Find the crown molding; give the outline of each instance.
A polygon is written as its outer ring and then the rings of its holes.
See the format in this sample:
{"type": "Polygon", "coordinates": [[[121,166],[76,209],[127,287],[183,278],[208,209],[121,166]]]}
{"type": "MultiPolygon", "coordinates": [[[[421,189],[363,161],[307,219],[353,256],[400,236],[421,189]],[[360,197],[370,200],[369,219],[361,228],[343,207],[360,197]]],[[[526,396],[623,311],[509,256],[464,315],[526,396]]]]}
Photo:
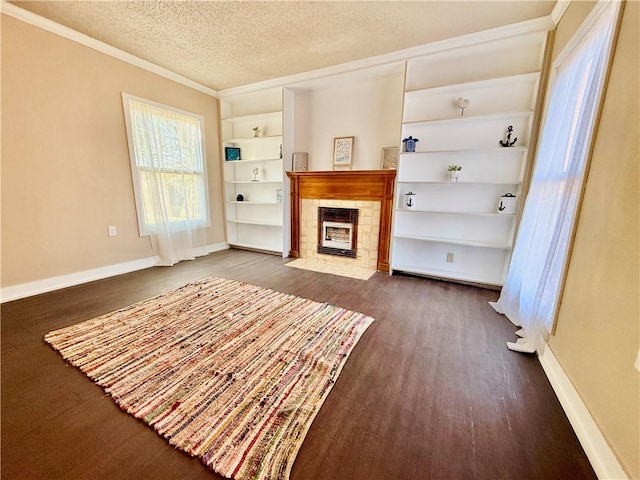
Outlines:
{"type": "Polygon", "coordinates": [[[417,57],[521,34],[548,31],[554,29],[571,0],[559,0],[551,15],[487,30],[442,40],[381,55],[292,75],[217,91],[171,71],[76,31],[14,5],[5,0],[1,0],[0,12],[103,53],[216,98],[220,98],[259,91],[270,88],[293,87],[300,83],[332,76],[406,61],[417,57]]]}
{"type": "Polygon", "coordinates": [[[553,9],[550,16],[555,26],[557,26],[570,4],[572,0],[558,0],[553,9]]]}
{"type": "Polygon", "coordinates": [[[530,20],[442,40],[381,55],[310,71],[246,85],[217,91],[219,98],[248,93],[269,88],[284,87],[293,87],[300,83],[334,75],[347,73],[409,60],[413,58],[471,45],[528,33],[545,32],[555,28],[555,24],[550,15],[530,20]]]}
{"type": "Polygon", "coordinates": [[[198,91],[217,98],[218,94],[217,91],[203,85],[162,67],[116,48],[105,43],[69,28],[2,0],[0,7],[0,12],[22,21],[80,44],[112,57],[148,71],[198,91]]]}

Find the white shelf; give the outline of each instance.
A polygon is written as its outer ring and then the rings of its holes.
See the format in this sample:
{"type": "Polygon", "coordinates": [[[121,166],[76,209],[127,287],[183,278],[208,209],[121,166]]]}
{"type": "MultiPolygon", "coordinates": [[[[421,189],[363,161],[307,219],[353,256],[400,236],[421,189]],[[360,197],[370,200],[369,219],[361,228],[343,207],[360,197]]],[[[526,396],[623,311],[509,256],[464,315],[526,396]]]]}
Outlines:
{"type": "Polygon", "coordinates": [[[517,181],[512,182],[504,181],[496,182],[482,181],[484,182],[462,181],[455,182],[443,181],[398,181],[397,184],[432,184],[455,185],[514,185],[518,185],[521,183],[517,181]]]}
{"type": "Polygon", "coordinates": [[[418,141],[415,152],[400,152],[399,156],[391,250],[391,270],[488,285],[502,285],[506,276],[517,225],[517,214],[506,215],[497,212],[500,199],[507,193],[515,194],[520,205],[523,185],[527,174],[528,148],[540,79],[539,73],[545,39],[544,35],[516,34],[493,42],[456,48],[411,59],[407,62],[401,134],[400,140],[411,136],[418,141]],[[462,166],[458,182],[449,182],[447,167],[453,163],[462,166]],[[414,209],[403,208],[404,195],[410,191],[414,194],[414,209]],[[515,147],[502,147],[509,126],[513,127],[510,140],[518,139],[515,147]],[[456,103],[460,97],[471,101],[462,114],[456,103]]]}
{"type": "Polygon", "coordinates": [[[237,247],[250,249],[255,250],[259,250],[269,252],[278,253],[278,254],[282,253],[281,250],[274,249],[267,245],[249,242],[240,242],[234,241],[232,242],[228,242],[228,245],[232,247],[237,247]]]}
{"type": "Polygon", "coordinates": [[[462,271],[450,271],[433,268],[426,268],[420,265],[404,264],[398,264],[391,269],[394,271],[399,271],[452,280],[457,280],[474,283],[498,286],[502,286],[504,282],[502,279],[493,277],[488,277],[481,275],[472,275],[462,271]]]}
{"type": "Polygon", "coordinates": [[[281,162],[283,158],[266,158],[264,159],[255,159],[243,160],[245,159],[239,160],[226,160],[224,165],[228,164],[239,165],[250,163],[254,163],[277,162],[281,162]]]}
{"type": "Polygon", "coordinates": [[[272,136],[250,137],[246,137],[232,138],[223,140],[224,143],[233,144],[247,144],[263,142],[269,140],[282,139],[282,135],[270,135],[272,136]]]}
{"type": "Polygon", "coordinates": [[[410,99],[415,96],[421,96],[425,95],[430,96],[446,93],[454,93],[463,90],[468,90],[481,89],[489,87],[507,86],[516,83],[525,83],[538,80],[539,76],[537,71],[532,73],[528,73],[516,75],[500,77],[490,78],[475,81],[459,83],[448,85],[407,90],[405,93],[405,98],[410,99]]]}
{"type": "MultiPolygon", "coordinates": [[[[410,126],[414,127],[419,126],[435,126],[459,124],[497,120],[508,120],[516,118],[521,118],[530,117],[534,112],[530,110],[525,111],[517,111],[475,116],[469,115],[463,117],[449,118],[445,118],[430,120],[422,120],[403,122],[403,126],[410,126]]],[[[504,147],[507,148],[514,148],[512,147],[504,147]]]]}
{"type": "Polygon", "coordinates": [[[271,227],[282,227],[282,222],[274,222],[255,220],[232,219],[227,219],[227,222],[239,224],[255,225],[271,227]]]}
{"type": "Polygon", "coordinates": [[[511,249],[513,246],[507,243],[497,242],[475,241],[469,240],[445,238],[441,237],[425,236],[414,235],[396,234],[394,237],[422,241],[427,242],[442,243],[454,245],[461,245],[475,247],[498,249],[511,249]]]}
{"type": "Polygon", "coordinates": [[[278,205],[282,206],[283,204],[284,203],[272,202],[263,202],[243,201],[228,201],[225,203],[232,204],[238,204],[243,205],[241,204],[250,205],[278,205]]]}
{"type": "Polygon", "coordinates": [[[282,88],[274,88],[220,99],[222,151],[222,158],[224,158],[225,147],[232,146],[239,147],[241,160],[227,160],[223,162],[225,210],[227,243],[231,246],[265,251],[283,253],[283,204],[275,201],[278,189],[284,191],[284,174],[282,154],[283,141],[282,88]],[[253,136],[254,127],[260,127],[262,136],[257,137],[253,136]],[[241,193],[244,197],[244,202],[235,200],[241,193]],[[255,170],[259,171],[257,181],[253,181],[255,170]]]}
{"type": "Polygon", "coordinates": [[[281,118],[282,115],[282,111],[276,111],[272,112],[268,112],[259,114],[245,115],[236,116],[224,118],[220,119],[223,120],[221,121],[234,123],[235,122],[257,122],[281,118]]]}
{"type": "Polygon", "coordinates": [[[481,212],[459,211],[430,210],[411,209],[402,208],[396,208],[395,211],[400,213],[419,214],[432,214],[455,215],[473,216],[490,217],[495,217],[502,218],[500,217],[511,218],[516,216],[513,214],[504,214],[492,212],[481,212]]]}
{"type": "Polygon", "coordinates": [[[461,153],[476,154],[510,153],[517,152],[526,152],[529,147],[521,146],[515,146],[511,147],[494,147],[484,148],[466,149],[436,150],[428,150],[413,152],[400,152],[400,156],[436,155],[461,154],[461,153]]]}

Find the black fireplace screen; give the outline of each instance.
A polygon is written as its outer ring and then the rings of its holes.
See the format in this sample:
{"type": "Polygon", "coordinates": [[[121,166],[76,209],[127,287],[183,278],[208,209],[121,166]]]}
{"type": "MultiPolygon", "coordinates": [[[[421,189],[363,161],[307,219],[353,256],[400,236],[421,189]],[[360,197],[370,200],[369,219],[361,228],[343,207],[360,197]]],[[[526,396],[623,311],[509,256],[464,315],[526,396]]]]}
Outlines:
{"type": "Polygon", "coordinates": [[[317,253],[326,254],[356,258],[357,248],[358,209],[326,207],[318,207],[318,236],[317,253]]]}

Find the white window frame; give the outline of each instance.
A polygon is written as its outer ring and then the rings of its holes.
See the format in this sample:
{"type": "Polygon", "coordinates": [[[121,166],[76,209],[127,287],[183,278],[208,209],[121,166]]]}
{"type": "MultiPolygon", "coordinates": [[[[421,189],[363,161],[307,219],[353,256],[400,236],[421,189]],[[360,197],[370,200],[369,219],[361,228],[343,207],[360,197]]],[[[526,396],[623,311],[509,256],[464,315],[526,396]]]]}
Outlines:
{"type": "MultiPolygon", "coordinates": [[[[145,220],[142,188],[140,184],[140,172],[149,171],[149,167],[139,167],[136,158],[136,152],[133,141],[132,128],[129,102],[132,101],[193,118],[198,122],[200,130],[200,150],[202,154],[202,172],[197,172],[202,179],[204,197],[201,208],[204,213],[202,218],[190,222],[178,221],[171,222],[171,230],[176,231],[183,231],[194,227],[201,228],[210,227],[210,216],[207,166],[205,144],[204,116],[122,92],[122,98],[132,177],[138,224],[140,236],[148,236],[157,233],[159,224],[148,224],[145,220]]],[[[154,171],[162,171],[166,173],[172,173],[168,170],[150,169],[154,171]]]]}
{"type": "MultiPolygon", "coordinates": [[[[567,275],[570,257],[575,239],[577,224],[580,215],[595,139],[596,130],[602,110],[606,90],[620,22],[622,1],[618,0],[599,0],[589,15],[557,56],[551,65],[548,95],[552,96],[560,68],[577,52],[593,29],[602,19],[604,15],[610,15],[612,19],[612,31],[606,46],[605,64],[601,80],[597,84],[594,96],[599,100],[593,112],[589,118],[588,133],[581,141],[584,150],[582,156],[582,164],[577,176],[579,187],[579,191],[568,232],[569,238],[566,252],[562,255],[559,273],[559,287],[555,294],[553,307],[544,323],[545,335],[547,337],[555,332],[558,315],[567,275]]],[[[550,106],[547,102],[541,125],[541,134],[545,127],[550,106]]],[[[566,157],[563,161],[563,172],[569,168],[566,157]]],[[[541,136],[538,142],[538,148],[543,140],[541,136]]]]}

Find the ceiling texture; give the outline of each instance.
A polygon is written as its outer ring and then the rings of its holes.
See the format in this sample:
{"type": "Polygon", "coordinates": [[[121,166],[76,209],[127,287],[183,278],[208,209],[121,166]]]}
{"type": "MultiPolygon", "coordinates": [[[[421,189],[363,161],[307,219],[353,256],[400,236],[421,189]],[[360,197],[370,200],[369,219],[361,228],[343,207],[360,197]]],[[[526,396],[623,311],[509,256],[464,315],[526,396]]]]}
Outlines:
{"type": "Polygon", "coordinates": [[[551,0],[467,1],[266,1],[142,1],[10,1],[15,5],[218,91],[296,74],[363,59],[470,33],[549,15],[557,2],[551,0]]]}

